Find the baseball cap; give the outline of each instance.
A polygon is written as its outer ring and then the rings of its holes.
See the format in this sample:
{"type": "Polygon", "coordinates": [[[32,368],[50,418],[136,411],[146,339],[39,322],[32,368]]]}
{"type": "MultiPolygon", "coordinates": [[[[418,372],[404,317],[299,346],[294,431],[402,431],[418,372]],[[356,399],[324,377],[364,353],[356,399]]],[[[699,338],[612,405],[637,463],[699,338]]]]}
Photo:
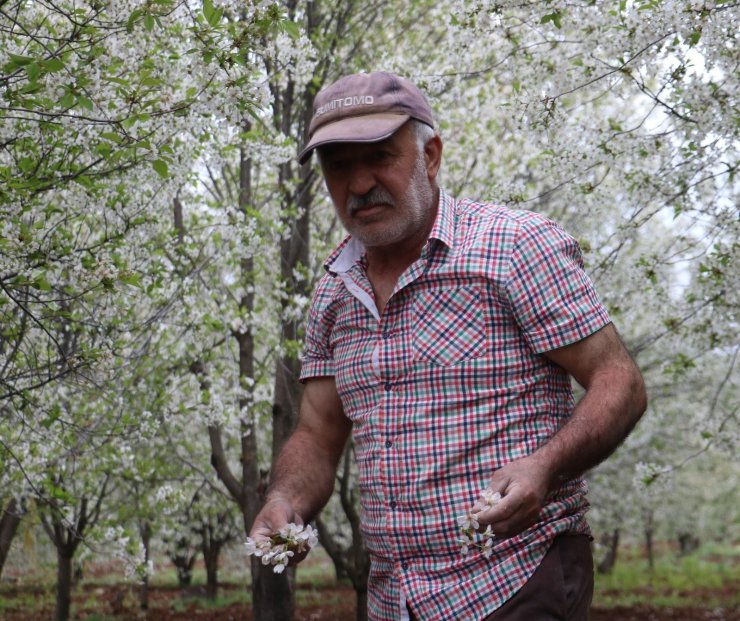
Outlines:
{"type": "Polygon", "coordinates": [[[431,109],[423,93],[408,80],[391,73],[378,71],[370,73],[359,73],[343,77],[320,91],[314,99],[313,116],[310,123],[308,141],[299,154],[299,163],[305,163],[315,148],[326,144],[340,142],[355,142],[368,143],[377,142],[389,137],[411,118],[416,119],[434,127],[431,109]]]}

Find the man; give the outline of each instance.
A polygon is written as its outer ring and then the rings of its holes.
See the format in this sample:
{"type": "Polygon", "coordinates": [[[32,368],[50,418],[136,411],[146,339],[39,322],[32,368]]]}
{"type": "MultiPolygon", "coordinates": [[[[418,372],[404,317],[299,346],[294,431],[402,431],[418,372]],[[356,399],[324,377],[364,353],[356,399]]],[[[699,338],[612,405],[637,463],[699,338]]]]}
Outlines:
{"type": "Polygon", "coordinates": [[[392,74],[379,72],[347,76],[317,94],[308,142],[299,158],[304,163],[316,149],[326,185],[341,222],[350,234],[328,260],[309,313],[301,378],[305,387],[297,428],[278,458],[266,502],[252,529],[252,537],[268,536],[286,523],[312,520],[333,490],[335,470],[350,431],[356,444],[364,537],[371,556],[368,611],[370,620],[513,620],[586,619],[593,585],[583,473],[608,456],[626,436],[647,407],[643,381],[585,275],[576,242],[553,223],[536,214],[451,198],[436,184],[443,148],[426,99],[413,84],[392,74]],[[490,549],[461,554],[458,517],[473,514],[481,530],[489,527],[490,549]],[[574,406],[570,375],[586,389],[583,398],[574,406]],[[480,500],[482,491],[501,493],[501,500],[491,505],[480,500]]]}

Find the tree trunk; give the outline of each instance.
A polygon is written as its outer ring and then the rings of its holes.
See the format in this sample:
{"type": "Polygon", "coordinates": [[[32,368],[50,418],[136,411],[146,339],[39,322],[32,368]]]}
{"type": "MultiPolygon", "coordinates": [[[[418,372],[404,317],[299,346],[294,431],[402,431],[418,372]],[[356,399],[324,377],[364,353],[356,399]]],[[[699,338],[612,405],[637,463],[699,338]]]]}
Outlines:
{"type": "MultiPolygon", "coordinates": [[[[148,521],[144,521],[139,528],[143,546],[145,553],[145,566],[148,570],[148,565],[150,558],[150,544],[152,532],[151,526],[148,521]]],[[[149,598],[149,576],[147,570],[142,579],[139,592],[139,603],[140,609],[144,611],[148,610],[149,598]]]]}
{"type": "Polygon", "coordinates": [[[206,571],[206,597],[210,600],[215,600],[218,592],[218,565],[221,547],[221,543],[212,543],[206,547],[205,543],[202,551],[204,559],[206,571]]]}
{"type": "Polygon", "coordinates": [[[57,551],[57,582],[56,605],[56,621],[68,621],[70,616],[72,576],[72,556],[58,548],[57,551]]]}
{"type": "MultiPolygon", "coordinates": [[[[80,499],[75,511],[75,519],[73,525],[64,520],[56,507],[48,505],[39,505],[39,511],[40,523],[57,550],[57,572],[56,621],[67,621],[70,615],[71,593],[73,574],[73,562],[74,556],[86,530],[96,524],[101,514],[102,504],[107,495],[109,477],[106,475],[100,485],[94,505],[90,507],[88,496],[83,495],[80,499]]],[[[57,483],[63,487],[63,480],[59,479],[57,483]]]]}
{"type": "Polygon", "coordinates": [[[333,561],[337,576],[344,576],[349,577],[356,593],[357,605],[357,619],[367,619],[367,588],[370,564],[369,556],[365,546],[360,527],[360,516],[357,506],[359,501],[356,496],[356,483],[352,470],[352,465],[354,461],[354,453],[353,442],[349,440],[345,448],[341,469],[339,473],[339,500],[351,529],[351,538],[349,546],[342,545],[320,515],[316,520],[316,525],[319,531],[322,544],[327,553],[333,561]]]}
{"type": "Polygon", "coordinates": [[[367,606],[367,590],[356,590],[356,603],[357,607],[356,612],[356,621],[368,621],[367,606]]]}
{"type": "Polygon", "coordinates": [[[293,621],[294,613],[294,598],[290,582],[287,573],[279,574],[274,574],[272,566],[264,566],[259,559],[253,557],[251,562],[253,603],[254,617],[256,621],[293,621]]]}
{"type": "Polygon", "coordinates": [[[700,539],[694,535],[689,533],[680,533],[677,538],[679,546],[679,555],[684,556],[688,555],[695,551],[700,545],[700,539]]]}
{"type": "Polygon", "coordinates": [[[195,560],[195,555],[189,557],[177,556],[172,557],[173,564],[175,564],[178,578],[178,586],[181,588],[185,588],[191,585],[192,581],[192,572],[195,560]]]}
{"type": "Polygon", "coordinates": [[[620,532],[619,528],[615,528],[611,534],[604,535],[602,538],[603,545],[607,546],[607,551],[604,557],[598,565],[597,568],[598,573],[603,574],[609,574],[613,569],[617,560],[618,548],[620,536],[620,532]]]}
{"type": "Polygon", "coordinates": [[[8,556],[12,542],[14,538],[23,513],[22,508],[15,498],[12,498],[3,512],[0,522],[0,577],[2,574],[3,568],[8,556]]]}
{"type": "Polygon", "coordinates": [[[653,537],[654,533],[653,522],[653,515],[652,511],[648,511],[646,518],[646,522],[644,530],[645,540],[645,550],[649,569],[651,573],[654,568],[654,544],[653,537]]]}

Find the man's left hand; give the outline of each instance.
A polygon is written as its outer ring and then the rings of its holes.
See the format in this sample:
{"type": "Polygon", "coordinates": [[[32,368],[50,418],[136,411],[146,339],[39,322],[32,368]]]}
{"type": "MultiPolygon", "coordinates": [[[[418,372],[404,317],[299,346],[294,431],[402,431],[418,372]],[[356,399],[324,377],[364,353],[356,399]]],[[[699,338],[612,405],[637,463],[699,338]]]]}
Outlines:
{"type": "Polygon", "coordinates": [[[515,536],[534,524],[545,502],[549,489],[551,472],[533,455],[510,462],[495,472],[488,487],[493,493],[498,492],[502,498],[491,506],[481,497],[471,511],[476,517],[482,532],[489,523],[496,537],[505,538],[515,536]]]}

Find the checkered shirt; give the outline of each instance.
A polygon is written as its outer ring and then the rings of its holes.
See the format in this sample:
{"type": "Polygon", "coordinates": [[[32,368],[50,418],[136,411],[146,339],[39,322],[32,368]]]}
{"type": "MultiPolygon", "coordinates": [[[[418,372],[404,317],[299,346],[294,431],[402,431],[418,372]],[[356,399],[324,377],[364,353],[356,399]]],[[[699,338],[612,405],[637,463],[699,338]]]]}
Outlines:
{"type": "Polygon", "coordinates": [[[308,318],[301,379],[334,375],[346,416],[351,418],[359,472],[363,533],[371,558],[368,610],[370,620],[398,621],[404,600],[417,618],[427,621],[484,618],[516,593],[536,570],[554,537],[564,533],[588,533],[586,486],[581,478],[567,482],[549,497],[536,525],[513,538],[496,540],[490,559],[477,552],[461,555],[456,517],[467,514],[498,467],[532,453],[564,423],[574,406],[569,376],[541,353],[581,340],[610,322],[585,273],[578,244],[556,224],[535,213],[454,199],[442,191],[435,223],[420,258],[403,273],[381,316],[378,312],[365,271],[361,244],[349,236],[327,260],[327,272],[317,286],[308,318]]]}

